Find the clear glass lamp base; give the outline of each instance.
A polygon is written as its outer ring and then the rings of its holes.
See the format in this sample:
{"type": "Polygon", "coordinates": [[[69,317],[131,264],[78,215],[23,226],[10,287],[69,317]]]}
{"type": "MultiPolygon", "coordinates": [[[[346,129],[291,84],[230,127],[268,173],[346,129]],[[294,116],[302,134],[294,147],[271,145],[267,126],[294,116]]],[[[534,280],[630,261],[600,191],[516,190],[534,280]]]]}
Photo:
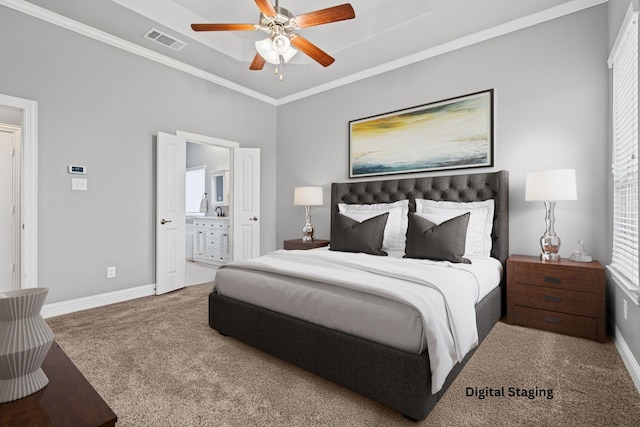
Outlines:
{"type": "Polygon", "coordinates": [[[302,228],[303,233],[302,242],[307,243],[309,243],[313,241],[314,235],[314,229],[312,225],[308,223],[302,228]]]}
{"type": "Polygon", "coordinates": [[[560,256],[559,252],[561,241],[557,236],[553,235],[545,235],[541,237],[540,243],[542,250],[541,259],[547,261],[560,261],[560,256]]]}
{"type": "Polygon", "coordinates": [[[302,230],[303,232],[302,242],[305,243],[309,243],[313,241],[314,233],[314,228],[312,224],[311,223],[310,206],[305,206],[306,215],[306,219],[305,224],[302,230]]]}

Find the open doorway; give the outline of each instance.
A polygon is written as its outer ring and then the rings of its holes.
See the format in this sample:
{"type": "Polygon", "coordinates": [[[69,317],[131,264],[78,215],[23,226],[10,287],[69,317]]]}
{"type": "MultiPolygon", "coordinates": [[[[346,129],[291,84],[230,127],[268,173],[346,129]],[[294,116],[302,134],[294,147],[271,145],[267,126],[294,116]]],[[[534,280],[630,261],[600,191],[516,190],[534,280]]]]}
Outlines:
{"type": "MultiPolygon", "coordinates": [[[[229,195],[227,204],[229,209],[227,238],[228,248],[228,260],[239,261],[259,256],[260,249],[260,149],[240,147],[237,143],[177,130],[176,135],[158,132],[157,136],[156,215],[156,294],[160,295],[185,286],[186,280],[185,268],[186,220],[185,197],[186,162],[186,142],[205,144],[227,148],[231,154],[228,174],[229,178],[229,195]]],[[[209,207],[205,205],[204,213],[209,212],[209,207]]],[[[221,206],[219,211],[213,212],[224,212],[221,206]]],[[[197,233],[194,228],[194,240],[197,233]]]]}
{"type": "Polygon", "coordinates": [[[185,270],[187,286],[211,281],[218,267],[231,260],[231,241],[229,180],[232,164],[232,148],[187,140],[186,148],[185,211],[186,224],[185,231],[185,270]],[[215,226],[217,230],[209,230],[215,226]]]}

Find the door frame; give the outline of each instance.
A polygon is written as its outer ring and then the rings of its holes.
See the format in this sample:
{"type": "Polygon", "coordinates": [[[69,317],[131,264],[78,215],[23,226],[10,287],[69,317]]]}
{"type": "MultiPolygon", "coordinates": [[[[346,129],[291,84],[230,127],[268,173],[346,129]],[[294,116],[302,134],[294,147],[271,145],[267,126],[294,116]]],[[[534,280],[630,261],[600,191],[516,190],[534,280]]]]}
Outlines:
{"type": "Polygon", "coordinates": [[[20,215],[21,219],[20,260],[20,269],[21,273],[20,284],[21,289],[38,287],[37,275],[38,255],[38,189],[37,185],[38,171],[38,134],[37,111],[38,105],[36,101],[0,94],[0,107],[22,110],[22,136],[20,146],[21,167],[20,215]]]}
{"type": "Polygon", "coordinates": [[[201,135],[193,133],[178,130],[176,133],[177,136],[185,138],[187,142],[202,143],[231,149],[240,147],[239,143],[213,137],[201,135]]]}

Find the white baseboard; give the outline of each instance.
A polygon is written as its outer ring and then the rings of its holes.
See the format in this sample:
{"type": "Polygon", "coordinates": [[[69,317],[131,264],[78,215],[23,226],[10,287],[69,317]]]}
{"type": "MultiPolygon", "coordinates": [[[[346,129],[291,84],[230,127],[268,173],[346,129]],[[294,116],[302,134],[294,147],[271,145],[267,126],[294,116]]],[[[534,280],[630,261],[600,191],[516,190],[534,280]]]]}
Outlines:
{"type": "Polygon", "coordinates": [[[622,335],[614,323],[613,325],[614,333],[613,341],[635,385],[639,393],[640,391],[640,365],[628,346],[622,335]]]}
{"type": "Polygon", "coordinates": [[[41,310],[41,315],[46,318],[72,313],[78,311],[99,307],[111,304],[148,296],[155,294],[155,284],[151,284],[133,288],[80,298],[76,299],[49,304],[44,305],[41,310]]]}

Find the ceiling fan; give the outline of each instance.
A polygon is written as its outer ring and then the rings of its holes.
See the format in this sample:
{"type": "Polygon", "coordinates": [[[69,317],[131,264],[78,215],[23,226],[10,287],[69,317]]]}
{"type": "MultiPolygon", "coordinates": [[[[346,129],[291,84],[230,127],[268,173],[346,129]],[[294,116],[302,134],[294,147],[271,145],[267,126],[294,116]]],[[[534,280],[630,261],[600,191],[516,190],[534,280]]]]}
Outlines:
{"type": "Polygon", "coordinates": [[[261,70],[267,62],[276,65],[276,73],[283,79],[282,70],[283,64],[287,62],[297,53],[296,49],[302,52],[326,68],[336,60],[306,39],[295,32],[300,29],[355,18],[354,8],[348,3],[295,16],[286,9],[279,6],[278,1],[273,6],[270,0],[255,0],[260,12],[259,24],[218,24],[212,23],[192,24],[191,28],[195,31],[265,31],[270,37],[255,43],[257,52],[249,68],[253,70],[261,70]]]}

